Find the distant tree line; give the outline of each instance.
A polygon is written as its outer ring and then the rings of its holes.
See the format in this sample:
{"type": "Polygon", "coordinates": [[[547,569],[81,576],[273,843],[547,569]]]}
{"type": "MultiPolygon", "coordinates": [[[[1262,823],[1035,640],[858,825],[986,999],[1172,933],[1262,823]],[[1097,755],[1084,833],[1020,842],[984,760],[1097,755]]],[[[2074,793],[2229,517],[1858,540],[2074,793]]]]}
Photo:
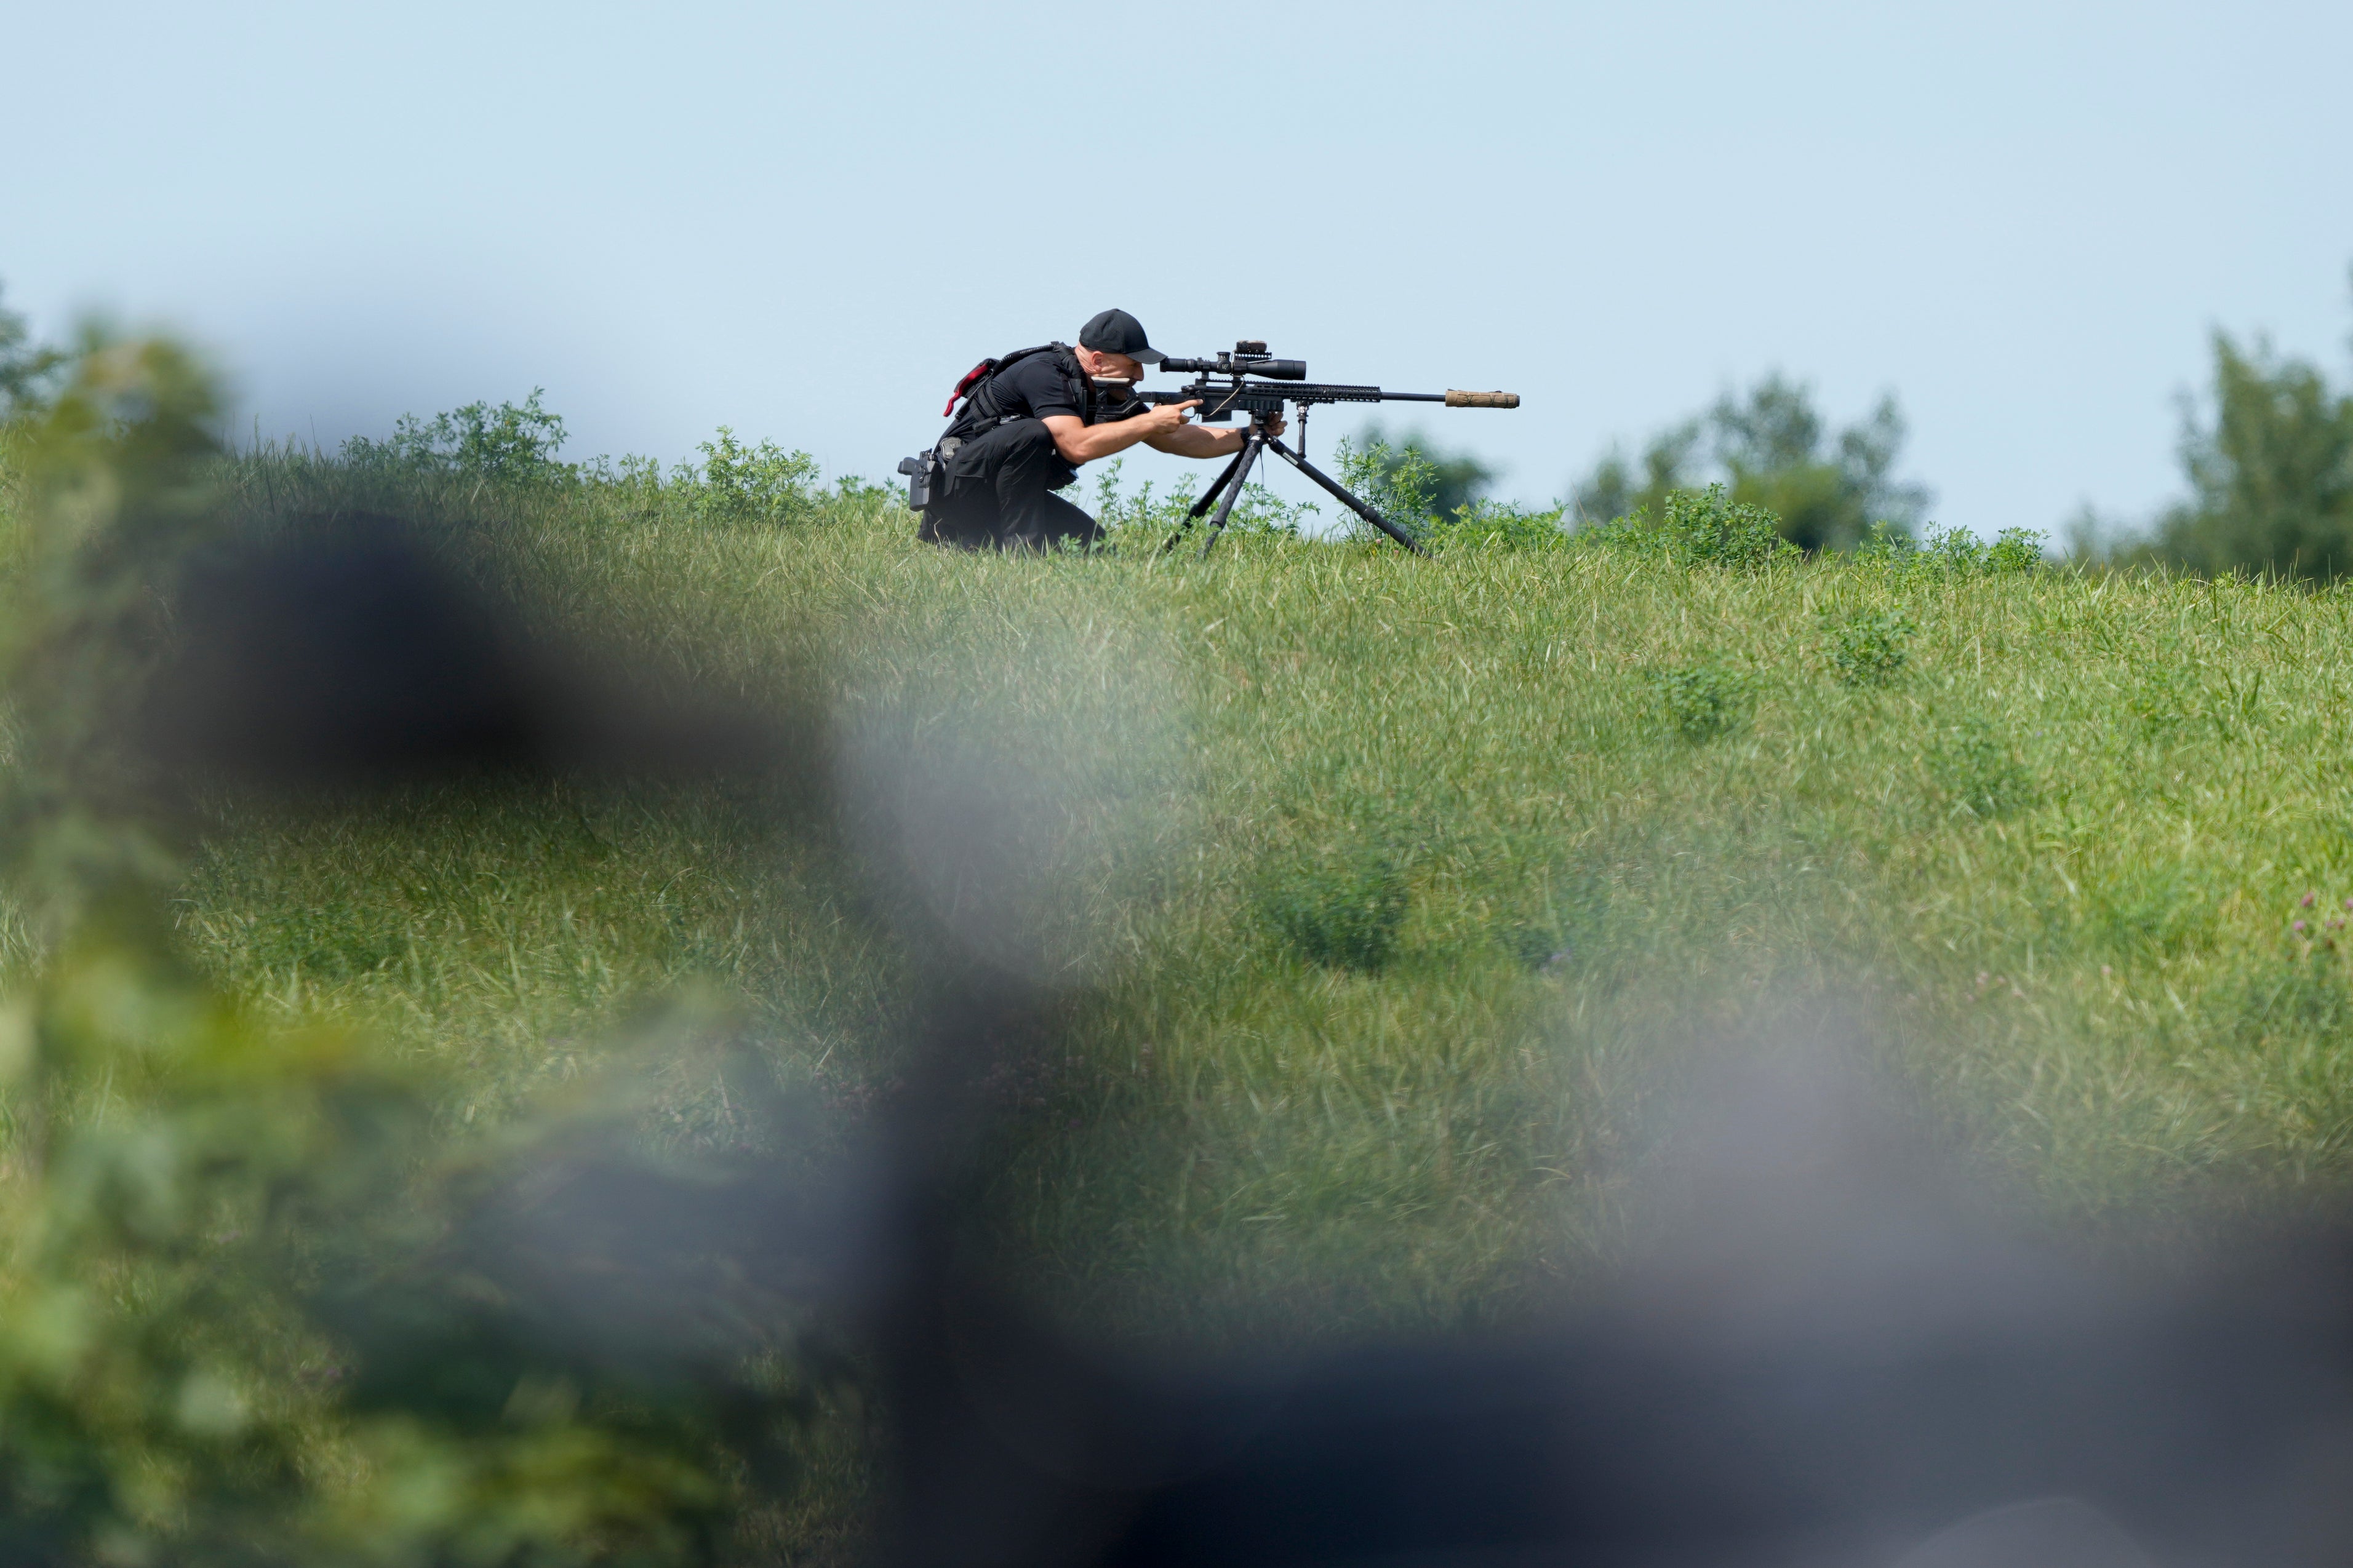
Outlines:
{"type": "Polygon", "coordinates": [[[0,306],[0,419],[19,407],[37,401],[41,393],[68,358],[61,351],[35,343],[22,317],[0,306]]]}
{"type": "MultiPolygon", "coordinates": [[[[1740,396],[1726,393],[1712,407],[1654,436],[1633,458],[1616,447],[1574,487],[1560,510],[1567,527],[1599,526],[1641,512],[1663,518],[1669,495],[1722,484],[1733,503],[1763,507],[1778,517],[1783,536],[1808,550],[1852,548],[1877,524],[1908,536],[1921,525],[1931,498],[1926,487],[1896,479],[1895,469],[1907,429],[1894,395],[1883,396],[1867,418],[1835,432],[1815,405],[1811,387],[1774,373],[1740,396]]],[[[1375,453],[1388,474],[1413,473],[1434,517],[1448,518],[1485,498],[1497,472],[1472,453],[1439,447],[1419,430],[1392,438],[1375,424],[1354,440],[1356,449],[1375,453]]]]}
{"type": "MultiPolygon", "coordinates": [[[[2189,493],[2142,529],[2105,527],[2088,511],[2075,529],[2077,552],[2115,567],[2168,563],[2212,574],[2244,572],[2327,581],[2353,574],[2353,380],[2338,390],[2318,364],[2280,353],[2262,334],[2246,342],[2220,329],[2213,333],[2211,384],[2203,398],[2185,397],[2178,451],[2189,493]]],[[[1894,395],[1884,395],[1865,419],[1835,431],[1816,406],[1811,387],[1777,373],[1655,435],[1633,454],[1616,447],[1574,485],[1563,510],[1568,526],[1595,526],[1641,512],[1663,517],[1669,495],[1722,482],[1734,501],[1776,513],[1784,536],[1807,550],[1852,548],[1878,526],[1910,536],[1925,522],[1932,492],[1896,475],[1907,426],[1894,395]]],[[[1416,432],[1382,449],[1388,464],[1421,464],[1441,478],[1439,516],[1483,497],[1494,472],[1472,454],[1440,450],[1416,432]]]]}
{"type": "Polygon", "coordinates": [[[2190,495],[2162,513],[2149,536],[2124,541],[2106,552],[2119,563],[2166,559],[2208,573],[2243,571],[2327,581],[2353,574],[2353,384],[2335,391],[2321,369],[2307,360],[2282,356],[2263,335],[2246,345],[2219,329],[2212,338],[2213,371],[2211,390],[2203,404],[2185,398],[2179,451],[2190,495]]]}
{"type": "Polygon", "coordinates": [[[1814,405],[1811,387],[1770,374],[1741,397],[1726,392],[1710,409],[1653,436],[1635,461],[1615,448],[1573,490],[1573,512],[1585,523],[1605,523],[1642,509],[1660,516],[1667,493],[1722,481],[1735,502],[1763,507],[1778,516],[1783,535],[1807,550],[1852,548],[1878,522],[1908,536],[1924,521],[1932,496],[1927,488],[1894,477],[1907,427],[1894,396],[1885,394],[1867,418],[1835,433],[1814,405]]]}

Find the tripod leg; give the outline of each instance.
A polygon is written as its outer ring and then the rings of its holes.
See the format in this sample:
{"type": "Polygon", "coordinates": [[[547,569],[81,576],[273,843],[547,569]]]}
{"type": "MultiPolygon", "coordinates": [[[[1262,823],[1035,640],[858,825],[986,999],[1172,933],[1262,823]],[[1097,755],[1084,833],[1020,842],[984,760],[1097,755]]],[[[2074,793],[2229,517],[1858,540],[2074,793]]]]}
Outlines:
{"type": "Polygon", "coordinates": [[[1429,551],[1408,533],[1383,517],[1339,483],[1291,449],[1278,438],[1270,437],[1265,444],[1358,515],[1417,555],[1428,556],[1429,551]]]}
{"type": "Polygon", "coordinates": [[[1166,554],[1174,550],[1185,532],[1216,503],[1241,464],[1247,449],[1246,446],[1243,451],[1238,451],[1203,495],[1192,505],[1184,520],[1161,548],[1160,553],[1166,554]]]}
{"type": "Polygon", "coordinates": [[[1248,449],[1246,441],[1244,447],[1236,453],[1206,493],[1193,504],[1187,514],[1188,520],[1199,520],[1216,503],[1224,489],[1234,479],[1237,471],[1243,464],[1248,449]]]}
{"type": "Polygon", "coordinates": [[[1269,440],[1262,431],[1253,426],[1229,472],[1229,477],[1209,523],[1208,532],[1201,552],[1201,558],[1205,559],[1219,535],[1243,490],[1251,468],[1260,452],[1269,440]]]}

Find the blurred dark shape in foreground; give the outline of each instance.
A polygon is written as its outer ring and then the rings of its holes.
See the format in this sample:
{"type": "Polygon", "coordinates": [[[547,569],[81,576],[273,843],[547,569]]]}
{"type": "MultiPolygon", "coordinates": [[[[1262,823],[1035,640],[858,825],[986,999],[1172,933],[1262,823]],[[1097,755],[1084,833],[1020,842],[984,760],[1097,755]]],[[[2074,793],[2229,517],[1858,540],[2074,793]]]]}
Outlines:
{"type": "MultiPolygon", "coordinates": [[[[110,753],[35,710],[26,832],[69,845],[24,875],[111,879],[108,900],[58,900],[66,932],[24,1011],[31,1063],[15,1092],[17,1213],[37,1215],[0,1325],[0,1542],[21,1561],[305,1561],[304,1540],[416,1562],[713,1561],[746,1498],[786,1495],[793,1427],[824,1379],[875,1379],[893,1446],[881,1556],[890,1568],[1586,1563],[1661,1568],[1896,1563],[1920,1568],[2129,1565],[2138,1538],[2166,1563],[2339,1563],[2353,1557],[2353,1281],[2341,1236],[2286,1234],[2158,1279],[2083,1263],[2062,1239],[2010,1235],[1940,1175],[1836,1018],[1723,1052],[1649,1174],[1648,1247],[1609,1289],[1509,1339],[1446,1337],[1315,1355],[1145,1353],[1095,1343],[989,1264],[991,1080],[1069,1037],[1084,984],[1003,959],[973,912],[1035,907],[1019,856],[969,856],[951,909],[886,851],[848,857],[858,908],[911,959],[904,1091],[847,1148],[819,1142],[749,1050],[723,1061],[756,1135],[721,1153],[649,1152],[622,1103],[449,1150],[424,1137],[430,1106],[395,1073],[314,1044],[288,1049],[175,967],[150,923],[119,919],[133,885],[159,904],[170,884],[137,855],[88,855],[110,753]],[[201,1358],[294,1316],[336,1348],[334,1419],[396,1501],[309,1527],[301,1425],[238,1410],[201,1358]],[[44,1372],[28,1302],[65,1303],[108,1357],[44,1372]],[[65,1113],[96,1073],[138,1064],[103,1127],[65,1113]],[[132,1496],[156,1473],[185,1478],[164,1514],[132,1496]]],[[[111,558],[59,531],[52,610],[19,668],[36,706],[136,681],[141,697],[92,709],[146,713],[176,764],[297,788],[469,771],[486,790],[548,767],[667,772],[680,760],[803,782],[769,798],[797,832],[855,846],[892,828],[790,716],[665,728],[726,704],[617,700],[595,651],[533,645],[391,521],[371,518],[200,557],[144,546],[111,558]],[[152,658],[118,657],[151,626],[139,605],[167,563],[185,590],[152,658]]],[[[192,419],[164,458],[74,425],[59,463],[165,476],[131,495],[149,544],[204,509],[192,419]]],[[[1052,784],[1052,757],[968,789],[956,830],[1027,843],[1019,802],[1052,784]]]]}
{"type": "Polygon", "coordinates": [[[1989,1510],[1956,1525],[1905,1554],[1894,1568],[2151,1568],[2149,1558],[2112,1521],[2077,1500],[2055,1498],[1989,1510]]]}
{"type": "Polygon", "coordinates": [[[2168,1562],[2336,1563],[2353,1551],[2353,1259],[2340,1237],[2286,1239],[2173,1276],[2138,1279],[2078,1263],[2061,1241],[2006,1236],[1934,1175],[1840,1047],[1796,1041],[1726,1054],[1715,1095],[1652,1173],[1655,1242],[1622,1281],[1547,1330],[1508,1340],[1435,1340],[1302,1360],[1137,1361],[1072,1342],[1014,1303],[1003,1281],[938,1272],[893,1335],[904,1437],[895,1564],[1222,1564],[1546,1562],[1684,1565],[1890,1563],[1914,1544],[1978,1511],[2060,1495],[2085,1500],[1962,1529],[1910,1561],[1938,1565],[2137,1562],[2112,1515],[2168,1562]]]}
{"type": "Polygon", "coordinates": [[[172,654],[155,681],[148,715],[155,747],[174,771],[192,767],[297,786],[362,785],[480,770],[667,775],[772,766],[789,752],[773,721],[621,667],[617,659],[526,635],[522,606],[470,581],[396,518],[362,513],[298,518],[266,541],[239,542],[193,557],[178,592],[172,654]]]}

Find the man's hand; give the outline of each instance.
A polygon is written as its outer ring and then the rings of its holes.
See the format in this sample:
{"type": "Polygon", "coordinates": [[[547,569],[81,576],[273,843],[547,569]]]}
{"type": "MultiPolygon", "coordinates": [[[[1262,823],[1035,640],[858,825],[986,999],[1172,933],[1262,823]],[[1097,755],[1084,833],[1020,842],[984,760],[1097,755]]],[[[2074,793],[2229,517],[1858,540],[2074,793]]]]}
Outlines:
{"type": "MultiPolygon", "coordinates": [[[[1213,430],[1190,423],[1188,415],[1199,405],[1198,399],[1155,406],[1147,411],[1119,421],[1086,426],[1075,416],[1047,416],[1043,421],[1065,460],[1075,466],[1116,454],[1140,442],[1160,451],[1188,458],[1204,458],[1230,456],[1245,443],[1249,427],[1242,426],[1213,430]]],[[[1281,436],[1286,426],[1279,414],[1269,419],[1265,427],[1270,436],[1281,436]]]]}
{"type": "Polygon", "coordinates": [[[1147,439],[1189,425],[1189,411],[1200,405],[1198,399],[1176,404],[1156,405],[1145,414],[1135,416],[1126,422],[1142,427],[1141,439],[1147,439]]]}
{"type": "Polygon", "coordinates": [[[1202,456],[1208,453],[1190,451],[1191,445],[1211,437],[1187,423],[1190,411],[1198,405],[1198,400],[1156,406],[1124,419],[1088,426],[1072,416],[1049,416],[1043,420],[1063,458],[1075,466],[1115,454],[1143,441],[1157,449],[1202,456]]]}
{"type": "MultiPolygon", "coordinates": [[[[1240,425],[1215,430],[1185,423],[1172,427],[1156,427],[1145,437],[1155,449],[1187,458],[1208,458],[1230,456],[1246,443],[1250,426],[1240,425]]],[[[1269,418],[1264,428],[1269,437],[1279,437],[1286,426],[1279,414],[1269,418]]],[[[1193,404],[1180,405],[1189,409],[1193,404]]]]}

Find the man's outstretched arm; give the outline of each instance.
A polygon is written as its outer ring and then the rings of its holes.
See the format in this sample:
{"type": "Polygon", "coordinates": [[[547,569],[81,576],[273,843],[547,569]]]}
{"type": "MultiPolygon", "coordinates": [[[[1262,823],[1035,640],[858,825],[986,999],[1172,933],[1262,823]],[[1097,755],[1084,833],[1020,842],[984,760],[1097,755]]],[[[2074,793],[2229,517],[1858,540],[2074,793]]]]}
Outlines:
{"type": "Polygon", "coordinates": [[[1184,419],[1194,403],[1155,407],[1145,413],[1123,421],[1088,426],[1074,415],[1049,415],[1042,420],[1064,460],[1076,466],[1121,452],[1143,440],[1160,448],[1162,443],[1154,437],[1185,429],[1184,419]]]}
{"type": "MultiPolygon", "coordinates": [[[[1231,456],[1247,440],[1247,425],[1214,430],[1187,423],[1166,432],[1145,437],[1146,444],[1161,451],[1183,457],[1205,458],[1231,456]]],[[[1269,433],[1279,437],[1285,426],[1280,416],[1270,421],[1269,433]]]]}
{"type": "MultiPolygon", "coordinates": [[[[1089,426],[1073,416],[1047,416],[1043,421],[1064,459],[1076,466],[1123,451],[1139,442],[1172,455],[1199,458],[1227,457],[1238,450],[1247,437],[1244,426],[1213,431],[1186,422],[1186,415],[1198,403],[1187,403],[1156,406],[1145,413],[1122,421],[1089,426]]],[[[1280,436],[1284,424],[1279,416],[1271,422],[1271,433],[1280,436]]]]}

